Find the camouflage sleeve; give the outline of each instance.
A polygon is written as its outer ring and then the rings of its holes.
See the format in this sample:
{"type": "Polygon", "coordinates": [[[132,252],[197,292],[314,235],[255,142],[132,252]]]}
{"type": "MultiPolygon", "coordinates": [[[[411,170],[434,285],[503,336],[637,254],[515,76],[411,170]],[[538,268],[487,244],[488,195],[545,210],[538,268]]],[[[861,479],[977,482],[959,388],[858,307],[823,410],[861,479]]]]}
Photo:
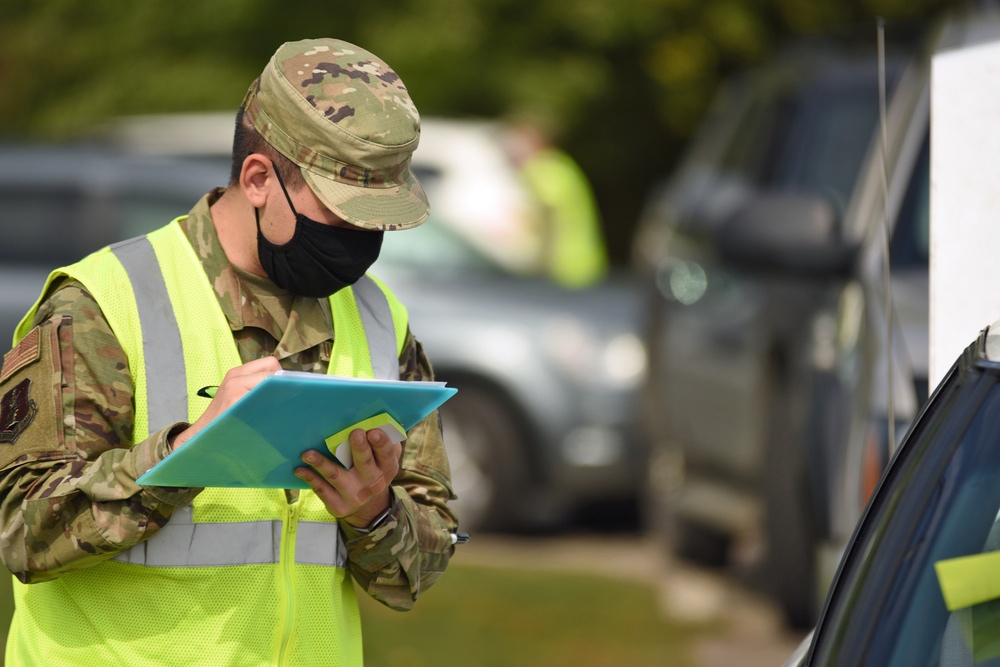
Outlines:
{"type": "MultiPolygon", "coordinates": [[[[393,609],[406,610],[412,608],[419,593],[434,584],[445,571],[453,550],[451,534],[457,529],[457,519],[446,503],[453,498],[448,461],[445,452],[439,415],[435,412],[410,430],[402,452],[401,468],[393,484],[394,502],[389,516],[368,534],[341,523],[346,538],[351,571],[359,585],[372,597],[393,609]]],[[[408,381],[433,380],[433,371],[419,343],[409,332],[401,359],[400,377],[408,381]]]]}
{"type": "Polygon", "coordinates": [[[50,295],[40,307],[31,332],[5,356],[0,376],[1,427],[0,438],[0,531],[4,564],[24,583],[42,582],[96,564],[154,534],[167,522],[175,507],[189,503],[198,490],[139,487],[134,480],[168,453],[168,437],[174,425],[131,447],[133,422],[132,385],[126,357],[94,300],[76,283],[66,283],[50,295]]]}

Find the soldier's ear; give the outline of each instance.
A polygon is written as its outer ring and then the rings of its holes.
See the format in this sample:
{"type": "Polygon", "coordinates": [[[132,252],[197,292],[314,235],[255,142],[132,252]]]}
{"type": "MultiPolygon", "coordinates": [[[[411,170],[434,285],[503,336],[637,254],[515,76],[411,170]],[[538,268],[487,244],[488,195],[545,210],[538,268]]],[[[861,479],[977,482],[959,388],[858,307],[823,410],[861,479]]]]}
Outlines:
{"type": "Polygon", "coordinates": [[[239,184],[245,196],[255,208],[263,207],[267,200],[270,189],[274,185],[267,182],[273,178],[274,165],[270,159],[259,153],[254,153],[247,156],[243,162],[240,175],[239,184]]]}

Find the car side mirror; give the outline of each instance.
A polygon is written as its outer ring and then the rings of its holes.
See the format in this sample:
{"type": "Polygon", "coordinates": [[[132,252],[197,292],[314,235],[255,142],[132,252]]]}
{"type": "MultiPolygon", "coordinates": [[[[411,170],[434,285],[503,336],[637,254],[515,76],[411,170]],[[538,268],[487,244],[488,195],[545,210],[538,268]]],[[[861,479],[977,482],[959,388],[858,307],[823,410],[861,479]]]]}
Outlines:
{"type": "Polygon", "coordinates": [[[853,263],[858,247],[847,243],[841,238],[839,215],[825,198],[810,194],[780,194],[756,197],[736,210],[720,228],[717,238],[718,249],[722,257],[734,263],[755,269],[809,275],[836,275],[848,273],[853,263]]]}

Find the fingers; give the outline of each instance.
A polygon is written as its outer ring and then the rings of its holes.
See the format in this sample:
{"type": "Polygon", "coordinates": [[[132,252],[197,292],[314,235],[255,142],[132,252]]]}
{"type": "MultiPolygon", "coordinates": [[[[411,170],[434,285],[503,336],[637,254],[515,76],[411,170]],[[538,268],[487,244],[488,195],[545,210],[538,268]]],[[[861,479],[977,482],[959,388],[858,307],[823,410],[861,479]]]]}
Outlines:
{"type": "Polygon", "coordinates": [[[226,374],[240,375],[257,373],[263,371],[269,371],[268,374],[275,372],[281,369],[279,361],[273,356],[268,356],[253,360],[239,366],[233,368],[226,374]]]}
{"type": "Polygon", "coordinates": [[[352,483],[349,473],[337,463],[316,451],[311,450],[302,455],[303,461],[311,467],[296,467],[295,474],[305,481],[320,498],[329,511],[336,516],[343,516],[352,512],[354,507],[359,507],[369,500],[371,493],[358,484],[352,483]]]}
{"type": "Polygon", "coordinates": [[[218,407],[227,407],[252,389],[267,377],[282,369],[276,357],[268,356],[230,369],[226,374],[216,393],[213,403],[218,407]]]}
{"type": "Polygon", "coordinates": [[[234,389],[243,389],[244,393],[258,384],[265,378],[281,369],[280,363],[274,356],[267,356],[230,369],[226,374],[219,388],[220,393],[227,385],[234,389]]]}
{"type": "Polygon", "coordinates": [[[311,467],[297,467],[296,472],[322,500],[332,515],[347,519],[353,525],[363,526],[387,508],[390,500],[389,488],[399,469],[401,445],[394,443],[380,430],[376,429],[366,432],[359,428],[350,434],[350,441],[354,466],[347,471],[334,461],[318,452],[311,450],[303,454],[303,461],[311,467]]]}
{"type": "Polygon", "coordinates": [[[348,471],[335,462],[317,452],[310,450],[303,455],[303,460],[311,467],[300,467],[295,469],[295,474],[305,481],[321,500],[332,515],[341,518],[346,518],[355,525],[364,526],[387,507],[389,502],[388,481],[382,484],[379,480],[366,486],[356,468],[348,471]]]}
{"type": "Polygon", "coordinates": [[[267,356],[230,369],[226,374],[212,399],[196,422],[176,436],[171,443],[172,448],[178,447],[203,428],[237,400],[247,393],[268,376],[281,369],[280,364],[274,356],[267,356]]]}
{"type": "Polygon", "coordinates": [[[373,493],[379,493],[388,488],[399,469],[399,461],[401,450],[401,445],[394,443],[379,429],[374,429],[366,432],[357,428],[352,434],[350,438],[354,468],[360,477],[361,483],[373,493]]]}

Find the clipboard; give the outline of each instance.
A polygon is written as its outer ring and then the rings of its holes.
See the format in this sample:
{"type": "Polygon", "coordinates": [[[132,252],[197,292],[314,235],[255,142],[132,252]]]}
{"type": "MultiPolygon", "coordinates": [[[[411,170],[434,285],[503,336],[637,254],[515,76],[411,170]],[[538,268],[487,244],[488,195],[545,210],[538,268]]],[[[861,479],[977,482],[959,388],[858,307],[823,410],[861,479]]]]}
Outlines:
{"type": "Polygon", "coordinates": [[[300,456],[309,449],[334,454],[339,443],[331,440],[365,421],[371,427],[375,420],[383,424],[391,422],[407,431],[435,410],[458,391],[440,382],[418,382],[348,378],[296,371],[278,371],[261,382],[222,413],[206,427],[138,478],[137,483],[146,486],[305,489],[309,486],[294,474],[294,469],[304,465],[300,456]]]}

